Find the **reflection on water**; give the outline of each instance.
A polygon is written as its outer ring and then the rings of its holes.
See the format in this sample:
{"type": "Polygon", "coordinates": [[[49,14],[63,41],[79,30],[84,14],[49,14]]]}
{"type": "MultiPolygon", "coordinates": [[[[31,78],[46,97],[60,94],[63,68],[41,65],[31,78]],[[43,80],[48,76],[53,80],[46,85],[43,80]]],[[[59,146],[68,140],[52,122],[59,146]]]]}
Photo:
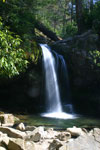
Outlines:
{"type": "Polygon", "coordinates": [[[21,119],[21,122],[23,122],[27,124],[28,125],[38,126],[53,127],[56,129],[64,129],[68,127],[72,127],[74,126],[78,127],[87,128],[100,127],[100,119],[93,118],[87,117],[82,117],[82,116],[78,118],[74,119],[66,119],[68,120],[62,119],[57,119],[51,118],[41,117],[41,116],[37,114],[38,115],[21,115],[17,116],[21,119]]]}

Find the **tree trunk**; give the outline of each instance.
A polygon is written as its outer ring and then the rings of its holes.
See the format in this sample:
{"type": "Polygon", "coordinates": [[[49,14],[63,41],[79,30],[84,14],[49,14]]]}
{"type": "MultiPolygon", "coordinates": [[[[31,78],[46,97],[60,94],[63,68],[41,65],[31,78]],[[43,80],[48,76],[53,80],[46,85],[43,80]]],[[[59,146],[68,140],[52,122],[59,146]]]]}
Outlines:
{"type": "Polygon", "coordinates": [[[83,31],[84,30],[83,25],[83,13],[82,15],[83,10],[83,6],[82,3],[83,5],[83,0],[76,0],[76,19],[78,28],[78,32],[80,35],[83,31]]]}
{"type": "Polygon", "coordinates": [[[93,0],[90,0],[90,10],[93,10],[93,0]]]}
{"type": "Polygon", "coordinates": [[[60,40],[59,36],[58,38],[55,32],[54,34],[54,32],[50,30],[46,27],[40,22],[39,21],[35,21],[35,25],[34,25],[36,29],[37,29],[43,33],[45,35],[51,39],[51,40],[56,41],[60,40]]]}
{"type": "Polygon", "coordinates": [[[71,22],[72,24],[73,14],[73,0],[71,0],[71,22]]]}

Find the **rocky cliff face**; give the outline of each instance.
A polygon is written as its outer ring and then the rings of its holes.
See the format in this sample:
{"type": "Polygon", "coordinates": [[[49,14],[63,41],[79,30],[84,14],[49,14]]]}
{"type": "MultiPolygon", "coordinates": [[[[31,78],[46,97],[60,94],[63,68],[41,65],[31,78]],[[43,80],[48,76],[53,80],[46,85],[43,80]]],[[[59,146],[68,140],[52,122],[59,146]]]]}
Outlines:
{"type": "Polygon", "coordinates": [[[85,112],[83,113],[92,112],[92,114],[98,112],[100,113],[99,105],[100,103],[99,89],[100,85],[100,64],[99,66],[100,60],[100,42],[98,36],[91,31],[89,31],[81,35],[77,35],[73,37],[68,38],[64,40],[58,41],[52,44],[51,45],[52,49],[53,49],[64,56],[65,59],[67,64],[70,82],[73,100],[74,105],[78,105],[76,107],[76,109],[85,112]]]}
{"type": "Polygon", "coordinates": [[[96,82],[100,81],[99,72],[100,71],[99,67],[97,67],[93,61],[94,61],[92,57],[91,55],[90,57],[90,52],[94,52],[94,51],[98,50],[99,41],[98,36],[91,31],[89,31],[81,35],[79,35],[72,37],[65,39],[67,40],[62,40],[54,43],[51,45],[52,49],[56,50],[59,53],[63,55],[67,63],[67,64],[69,71],[69,72],[73,86],[77,87],[78,88],[83,87],[90,86],[97,83],[96,82]]]}

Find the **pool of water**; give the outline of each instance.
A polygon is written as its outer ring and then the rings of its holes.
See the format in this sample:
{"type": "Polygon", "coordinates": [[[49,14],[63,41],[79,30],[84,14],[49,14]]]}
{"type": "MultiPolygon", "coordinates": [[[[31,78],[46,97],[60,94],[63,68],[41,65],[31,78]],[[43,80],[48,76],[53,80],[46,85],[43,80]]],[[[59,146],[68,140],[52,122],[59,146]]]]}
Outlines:
{"type": "Polygon", "coordinates": [[[75,126],[78,127],[90,129],[95,127],[99,127],[100,129],[100,119],[90,117],[80,116],[76,118],[72,119],[59,119],[53,118],[43,117],[39,115],[41,114],[37,114],[33,115],[18,115],[16,116],[20,118],[20,122],[22,122],[26,124],[26,125],[39,126],[44,126],[48,128],[48,127],[52,127],[56,129],[66,129],[66,128],[75,126]]]}

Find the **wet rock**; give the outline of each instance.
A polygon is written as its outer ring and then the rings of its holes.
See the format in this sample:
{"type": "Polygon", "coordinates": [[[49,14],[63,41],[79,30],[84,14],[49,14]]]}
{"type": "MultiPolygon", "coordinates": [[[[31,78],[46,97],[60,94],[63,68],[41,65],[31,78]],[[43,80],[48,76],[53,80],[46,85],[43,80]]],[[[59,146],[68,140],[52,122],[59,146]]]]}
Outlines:
{"type": "Polygon", "coordinates": [[[7,134],[9,137],[18,138],[22,138],[22,139],[26,137],[26,133],[18,130],[16,129],[15,129],[8,127],[0,127],[0,131],[7,134]]]}

